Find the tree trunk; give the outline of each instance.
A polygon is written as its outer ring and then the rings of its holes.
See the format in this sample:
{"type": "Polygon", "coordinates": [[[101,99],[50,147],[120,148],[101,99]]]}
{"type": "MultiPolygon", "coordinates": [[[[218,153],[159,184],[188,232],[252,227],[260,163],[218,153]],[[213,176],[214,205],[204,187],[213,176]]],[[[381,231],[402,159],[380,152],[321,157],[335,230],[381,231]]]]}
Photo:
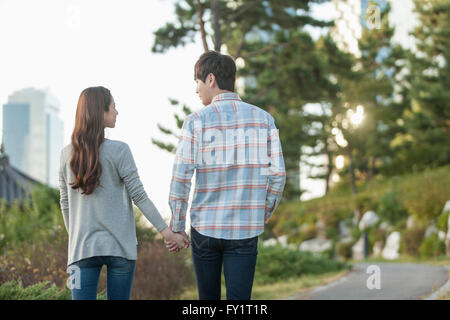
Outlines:
{"type": "Polygon", "coordinates": [[[333,167],[333,159],[332,152],[330,151],[327,139],[325,139],[325,150],[327,155],[328,161],[326,176],[326,187],[325,194],[329,194],[328,193],[330,189],[330,181],[332,173],[333,167]]]}
{"type": "Polygon", "coordinates": [[[197,8],[196,12],[197,16],[197,22],[199,26],[202,40],[203,47],[205,52],[209,51],[208,44],[207,44],[205,28],[203,18],[203,10],[200,0],[197,0],[197,8]]]}
{"type": "Polygon", "coordinates": [[[355,182],[355,177],[353,160],[352,155],[352,149],[349,145],[347,149],[349,160],[349,172],[350,176],[351,190],[353,195],[357,194],[357,192],[355,182]]]}
{"type": "Polygon", "coordinates": [[[367,181],[370,181],[372,178],[374,174],[375,166],[375,161],[376,159],[373,155],[371,158],[370,156],[369,171],[367,181]]]}
{"type": "Polygon", "coordinates": [[[212,22],[214,33],[214,50],[218,52],[220,52],[220,50],[222,42],[222,38],[220,26],[220,0],[212,0],[211,7],[211,8],[213,23],[212,22]]]}

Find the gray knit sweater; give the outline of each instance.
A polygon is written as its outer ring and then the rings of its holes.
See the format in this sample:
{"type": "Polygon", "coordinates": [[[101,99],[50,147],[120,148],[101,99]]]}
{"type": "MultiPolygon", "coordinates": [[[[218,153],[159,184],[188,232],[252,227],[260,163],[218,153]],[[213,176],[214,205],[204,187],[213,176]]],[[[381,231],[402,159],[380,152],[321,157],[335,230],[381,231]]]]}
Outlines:
{"type": "Polygon", "coordinates": [[[154,205],[147,195],[140,180],[138,173],[130,148],[126,143],[105,138],[99,149],[99,158],[102,168],[102,173],[100,179],[100,185],[89,195],[83,195],[80,189],[73,190],[69,183],[73,182],[73,174],[70,168],[70,163],[72,148],[71,144],[67,145],[61,152],[59,176],[60,198],[60,203],[65,225],[69,236],[68,253],[68,265],[79,260],[94,256],[106,255],[123,257],[130,260],[137,260],[137,244],[135,224],[132,202],[139,208],[144,215],[154,226],[158,231],[162,231],[167,225],[154,205]]]}

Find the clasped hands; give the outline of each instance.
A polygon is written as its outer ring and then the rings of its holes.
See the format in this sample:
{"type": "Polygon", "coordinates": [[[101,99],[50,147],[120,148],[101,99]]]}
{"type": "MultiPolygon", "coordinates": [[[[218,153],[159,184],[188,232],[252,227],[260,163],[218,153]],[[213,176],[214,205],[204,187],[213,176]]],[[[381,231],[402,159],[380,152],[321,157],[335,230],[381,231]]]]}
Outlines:
{"type": "Polygon", "coordinates": [[[169,229],[171,228],[166,228],[166,229],[162,231],[162,233],[166,247],[169,251],[169,252],[176,253],[180,251],[180,249],[184,248],[185,249],[189,248],[190,242],[188,237],[185,231],[179,232],[174,232],[169,229]]]}

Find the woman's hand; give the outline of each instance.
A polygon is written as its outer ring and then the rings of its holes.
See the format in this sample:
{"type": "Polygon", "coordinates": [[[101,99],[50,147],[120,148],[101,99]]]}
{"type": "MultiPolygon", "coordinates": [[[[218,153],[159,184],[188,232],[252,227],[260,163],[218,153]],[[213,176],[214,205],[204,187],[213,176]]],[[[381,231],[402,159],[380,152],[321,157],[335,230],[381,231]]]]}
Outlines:
{"type": "Polygon", "coordinates": [[[177,252],[180,250],[179,249],[183,248],[187,249],[189,247],[190,243],[187,234],[183,231],[184,232],[175,233],[168,228],[165,228],[161,233],[165,239],[165,242],[166,246],[170,252],[177,252]]]}

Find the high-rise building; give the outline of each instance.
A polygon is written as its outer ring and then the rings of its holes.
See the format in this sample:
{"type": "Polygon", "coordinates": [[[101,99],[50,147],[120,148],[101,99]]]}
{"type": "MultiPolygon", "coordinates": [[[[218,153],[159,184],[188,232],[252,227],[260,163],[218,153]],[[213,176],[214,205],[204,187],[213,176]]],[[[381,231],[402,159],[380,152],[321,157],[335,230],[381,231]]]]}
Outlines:
{"type": "Polygon", "coordinates": [[[55,187],[58,183],[59,158],[64,142],[64,131],[63,122],[59,117],[59,101],[47,90],[39,90],[32,88],[26,88],[15,92],[8,97],[8,102],[3,105],[3,145],[5,153],[9,156],[10,165],[14,167],[33,178],[48,185],[55,187]]]}
{"type": "Polygon", "coordinates": [[[331,33],[339,49],[343,51],[353,53],[356,57],[360,57],[360,52],[358,46],[358,40],[361,36],[362,32],[362,27],[361,23],[362,17],[362,7],[361,0],[333,0],[336,18],[335,19],[335,25],[331,33]]]}
{"type": "Polygon", "coordinates": [[[401,45],[406,48],[414,49],[414,38],[409,34],[417,24],[418,20],[414,12],[414,5],[413,0],[333,0],[335,12],[335,25],[331,33],[337,45],[341,50],[352,53],[357,57],[361,55],[358,45],[358,41],[362,34],[363,29],[376,27],[376,15],[386,8],[388,3],[391,8],[389,16],[389,22],[395,29],[392,41],[401,45]],[[371,10],[375,7],[378,10],[371,10]]]}

